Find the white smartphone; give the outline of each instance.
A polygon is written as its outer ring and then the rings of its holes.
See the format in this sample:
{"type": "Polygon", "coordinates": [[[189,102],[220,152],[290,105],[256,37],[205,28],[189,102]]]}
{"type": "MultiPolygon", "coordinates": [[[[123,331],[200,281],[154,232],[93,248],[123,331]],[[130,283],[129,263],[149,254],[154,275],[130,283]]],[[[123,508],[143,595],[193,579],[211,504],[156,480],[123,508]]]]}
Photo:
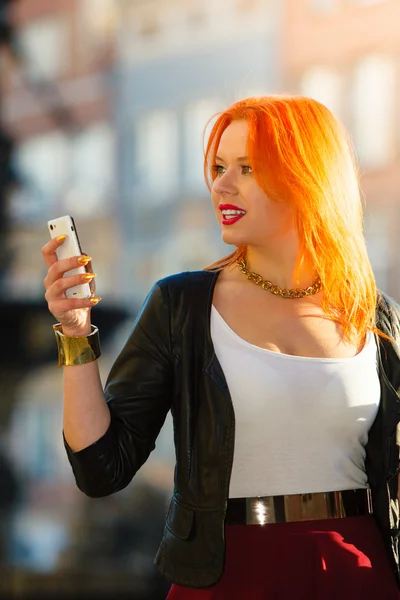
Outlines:
{"type": "MultiPolygon", "coordinates": [[[[75,224],[73,218],[68,215],[48,221],[48,226],[51,238],[54,238],[67,233],[67,237],[62,244],[56,251],[58,260],[66,259],[76,256],[80,256],[82,252],[75,224]]],[[[91,290],[88,283],[82,283],[66,290],[66,297],[82,299],[91,297],[91,290]]],[[[83,274],[87,271],[84,266],[67,271],[64,276],[83,274]]]]}

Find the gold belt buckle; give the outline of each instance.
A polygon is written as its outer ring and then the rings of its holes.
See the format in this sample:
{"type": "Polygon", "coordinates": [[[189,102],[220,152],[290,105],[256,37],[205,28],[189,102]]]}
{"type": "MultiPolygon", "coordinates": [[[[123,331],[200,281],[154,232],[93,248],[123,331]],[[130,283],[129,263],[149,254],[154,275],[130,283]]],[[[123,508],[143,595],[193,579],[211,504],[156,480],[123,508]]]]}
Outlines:
{"type": "Polygon", "coordinates": [[[356,490],[315,493],[297,494],[281,496],[274,496],[251,498],[246,499],[246,523],[262,525],[270,523],[294,522],[333,518],[341,518],[363,514],[372,513],[371,491],[368,487],[366,490],[356,490]],[[356,497],[358,493],[364,496],[367,511],[363,510],[359,512],[356,497]],[[344,498],[347,493],[348,497],[344,498]]]}
{"type": "Polygon", "coordinates": [[[246,524],[252,524],[263,525],[269,523],[273,523],[277,522],[275,518],[274,497],[270,496],[271,497],[264,497],[250,498],[246,499],[246,524]]]}

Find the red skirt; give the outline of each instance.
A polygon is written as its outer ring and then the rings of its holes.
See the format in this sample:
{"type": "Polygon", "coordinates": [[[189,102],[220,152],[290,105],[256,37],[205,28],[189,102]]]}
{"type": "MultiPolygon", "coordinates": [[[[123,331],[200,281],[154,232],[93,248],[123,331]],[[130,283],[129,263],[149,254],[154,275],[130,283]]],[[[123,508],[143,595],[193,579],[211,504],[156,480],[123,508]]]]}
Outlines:
{"type": "Polygon", "coordinates": [[[364,516],[291,523],[270,524],[265,526],[253,525],[231,525],[226,527],[226,560],[223,576],[217,584],[208,588],[198,589],[175,585],[171,587],[167,600],[294,600],[385,600],[400,600],[400,592],[394,575],[389,565],[389,560],[379,531],[372,516],[364,516]]]}

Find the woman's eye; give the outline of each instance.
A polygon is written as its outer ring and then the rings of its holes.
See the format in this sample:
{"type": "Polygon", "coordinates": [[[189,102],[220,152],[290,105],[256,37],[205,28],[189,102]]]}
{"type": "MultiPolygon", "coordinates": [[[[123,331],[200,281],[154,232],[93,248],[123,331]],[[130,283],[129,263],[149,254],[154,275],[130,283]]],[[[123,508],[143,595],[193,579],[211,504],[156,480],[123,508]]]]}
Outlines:
{"type": "Polygon", "coordinates": [[[216,165],[218,164],[214,165],[213,166],[213,171],[217,174],[215,175],[220,175],[224,173],[224,169],[226,168],[221,165],[216,165]]]}
{"type": "MultiPolygon", "coordinates": [[[[221,165],[216,164],[214,165],[213,166],[213,170],[216,174],[217,175],[221,175],[225,173],[227,168],[221,165]]],[[[248,165],[240,165],[241,170],[243,175],[244,174],[252,174],[252,167],[248,165]]]]}

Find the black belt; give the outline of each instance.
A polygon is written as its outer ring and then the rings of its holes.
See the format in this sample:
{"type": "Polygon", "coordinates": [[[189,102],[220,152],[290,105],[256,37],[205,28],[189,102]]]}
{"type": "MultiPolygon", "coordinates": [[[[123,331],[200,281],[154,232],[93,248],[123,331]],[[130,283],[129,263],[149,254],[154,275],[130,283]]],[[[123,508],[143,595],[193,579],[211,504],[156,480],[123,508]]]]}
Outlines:
{"type": "Polygon", "coordinates": [[[233,525],[280,523],[335,518],[353,517],[372,513],[372,505],[370,489],[362,489],[301,494],[247,498],[236,498],[228,500],[226,519],[226,524],[233,525]]]}

